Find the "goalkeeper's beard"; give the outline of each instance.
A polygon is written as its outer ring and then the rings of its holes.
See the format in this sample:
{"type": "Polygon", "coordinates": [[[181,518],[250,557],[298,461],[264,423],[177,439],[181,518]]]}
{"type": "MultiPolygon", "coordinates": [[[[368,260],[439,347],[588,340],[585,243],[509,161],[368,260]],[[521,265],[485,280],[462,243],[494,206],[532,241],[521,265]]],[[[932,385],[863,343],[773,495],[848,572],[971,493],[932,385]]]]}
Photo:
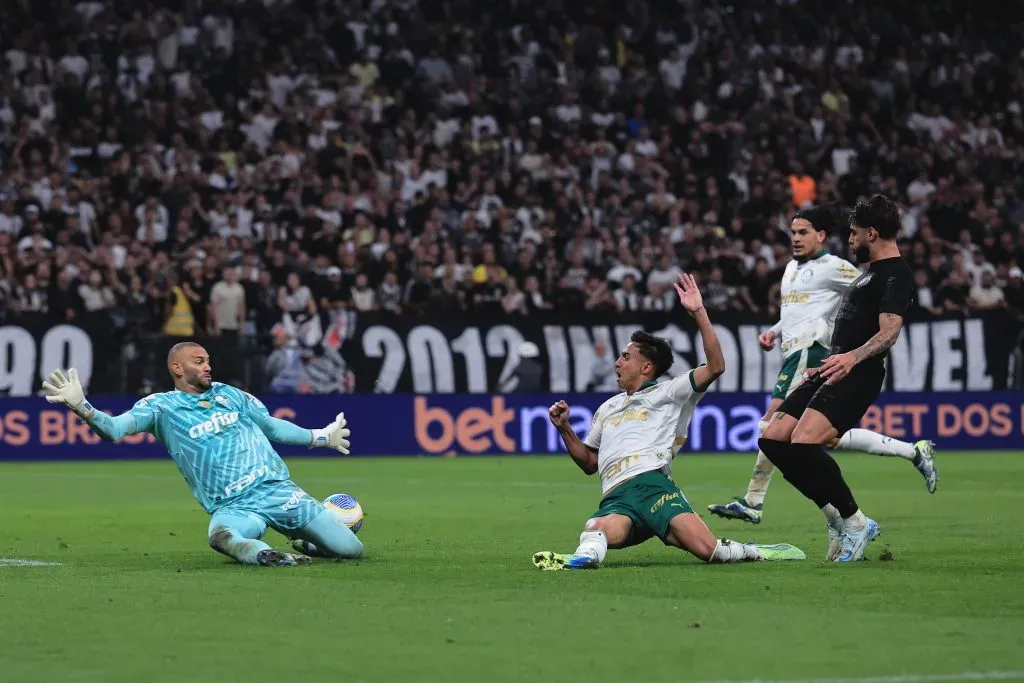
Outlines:
{"type": "Polygon", "coordinates": [[[212,375],[195,374],[197,375],[190,377],[186,375],[185,379],[188,386],[201,391],[202,392],[209,390],[212,385],[212,375]]]}

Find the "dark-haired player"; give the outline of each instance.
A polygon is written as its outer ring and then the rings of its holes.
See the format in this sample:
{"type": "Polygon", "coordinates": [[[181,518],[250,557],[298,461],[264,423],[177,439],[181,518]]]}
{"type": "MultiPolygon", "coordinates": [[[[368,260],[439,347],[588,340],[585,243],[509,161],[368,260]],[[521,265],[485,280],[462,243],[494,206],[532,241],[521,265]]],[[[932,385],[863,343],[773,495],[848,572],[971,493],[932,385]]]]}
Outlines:
{"type": "MultiPolygon", "coordinates": [[[[836,318],[843,296],[850,284],[860,276],[860,272],[846,260],[829,253],[825,247],[828,236],[838,228],[841,216],[837,206],[823,205],[801,211],[791,220],[793,260],[786,266],[781,285],[782,291],[780,320],[774,327],[759,336],[761,348],[770,352],[780,340],[784,360],[771,395],[771,400],[759,427],[762,432],[780,405],[800,384],[806,371],[818,367],[828,354],[836,318]]],[[[938,478],[934,460],[934,444],[926,439],[913,444],[864,429],[855,428],[846,432],[830,448],[861,451],[877,455],[903,458],[912,463],[925,479],[927,490],[932,494],[936,491],[938,478]]],[[[764,499],[775,467],[765,455],[759,451],[745,496],[726,504],[709,505],[710,512],[724,518],[737,519],[757,524],[762,520],[764,499]]]]}
{"type": "Polygon", "coordinates": [[[829,355],[818,368],[807,371],[808,378],[783,402],[759,440],[760,449],[796,488],[819,507],[827,519],[830,540],[827,558],[841,563],[861,559],[868,543],[880,535],[879,524],[863,515],[836,462],[823,448],[856,425],[880,393],[885,375],[884,360],[888,350],[897,340],[915,289],[912,271],[901,256],[895,240],[902,225],[896,204],[881,194],[857,204],[851,217],[849,243],[858,262],[871,264],[848,288],[838,312],[829,355]]]}
{"type": "Polygon", "coordinates": [[[666,382],[656,382],[672,365],[672,351],[667,341],[642,331],[636,331],[616,362],[617,383],[623,392],[605,402],[596,412],[587,438],[582,442],[568,423],[569,407],[563,400],[550,407],[550,420],[557,427],[572,459],[588,475],[599,472],[604,496],[597,512],[587,521],[574,554],[534,553],[533,564],[543,570],[595,568],[601,565],[609,548],[624,548],[657,536],[667,545],[683,548],[704,561],[716,563],[769,560],[804,559],[804,553],[794,546],[745,544],[716,539],[671,478],[671,462],[699,401],[706,389],[725,371],[725,358],[693,277],[684,275],[675,286],[682,306],[694,316],[703,339],[708,363],[666,382]]]}

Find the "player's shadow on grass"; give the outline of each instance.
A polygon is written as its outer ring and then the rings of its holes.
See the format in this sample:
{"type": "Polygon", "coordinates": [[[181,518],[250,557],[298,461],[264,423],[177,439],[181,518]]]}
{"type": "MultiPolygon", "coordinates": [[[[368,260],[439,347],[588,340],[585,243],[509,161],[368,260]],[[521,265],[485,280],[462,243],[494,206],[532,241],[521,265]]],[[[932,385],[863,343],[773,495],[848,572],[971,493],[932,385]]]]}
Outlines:
{"type": "Polygon", "coordinates": [[[604,564],[601,568],[601,571],[621,569],[660,567],[696,567],[707,566],[707,563],[688,556],[667,556],[663,557],[657,557],[639,558],[635,560],[618,560],[604,564]]]}

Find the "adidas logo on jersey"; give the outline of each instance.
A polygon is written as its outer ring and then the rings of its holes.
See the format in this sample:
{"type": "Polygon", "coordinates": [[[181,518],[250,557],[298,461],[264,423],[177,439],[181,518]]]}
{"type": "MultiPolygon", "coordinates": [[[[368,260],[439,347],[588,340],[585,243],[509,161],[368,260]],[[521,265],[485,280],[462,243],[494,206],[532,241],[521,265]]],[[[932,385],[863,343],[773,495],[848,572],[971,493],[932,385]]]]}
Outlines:
{"type": "Polygon", "coordinates": [[[214,413],[210,419],[195,425],[189,429],[188,433],[191,438],[195,439],[200,437],[205,434],[218,434],[225,428],[236,423],[239,418],[239,413],[234,411],[225,413],[221,412],[214,413]]]}

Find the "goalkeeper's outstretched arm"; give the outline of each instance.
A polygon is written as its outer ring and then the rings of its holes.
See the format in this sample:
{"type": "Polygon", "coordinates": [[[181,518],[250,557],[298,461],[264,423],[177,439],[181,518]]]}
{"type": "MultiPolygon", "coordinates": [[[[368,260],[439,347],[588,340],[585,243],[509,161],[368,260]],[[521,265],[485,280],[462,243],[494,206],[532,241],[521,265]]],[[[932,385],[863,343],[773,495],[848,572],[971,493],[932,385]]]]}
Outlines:
{"type": "Polygon", "coordinates": [[[86,421],[95,433],[103,439],[109,441],[115,441],[141,432],[148,431],[148,428],[139,428],[137,416],[131,411],[115,416],[96,410],[86,401],[85,405],[92,410],[89,414],[76,413],[86,421]]]}
{"type": "Polygon", "coordinates": [[[265,406],[254,396],[246,394],[248,405],[248,415],[270,441],[290,445],[298,445],[310,447],[328,447],[348,455],[350,444],[348,440],[350,433],[344,413],[339,413],[331,424],[321,429],[308,429],[300,427],[289,421],[271,416],[265,406]]]}
{"type": "Polygon", "coordinates": [[[53,371],[47,381],[43,381],[43,387],[46,392],[46,400],[51,403],[59,403],[66,406],[85,421],[98,436],[108,441],[113,441],[148,430],[152,426],[153,416],[152,410],[139,412],[135,409],[117,416],[111,416],[95,409],[86,399],[78,375],[77,369],[71,368],[66,375],[60,370],[53,371]]]}

